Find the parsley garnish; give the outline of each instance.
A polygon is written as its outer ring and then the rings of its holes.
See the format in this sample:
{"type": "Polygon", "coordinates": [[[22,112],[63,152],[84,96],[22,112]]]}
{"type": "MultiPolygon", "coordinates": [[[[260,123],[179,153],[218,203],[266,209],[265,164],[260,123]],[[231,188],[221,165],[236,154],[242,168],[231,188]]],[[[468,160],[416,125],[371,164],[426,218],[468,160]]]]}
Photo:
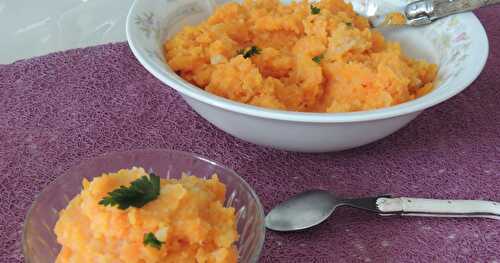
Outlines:
{"type": "Polygon", "coordinates": [[[149,246],[148,245],[155,248],[160,249],[162,244],[166,243],[161,241],[160,241],[156,238],[154,234],[150,232],[144,235],[143,243],[145,246],[149,246]]]}
{"type": "Polygon", "coordinates": [[[347,25],[345,26],[352,27],[352,23],[348,22],[344,23],[347,25]]]}
{"type": "Polygon", "coordinates": [[[312,5],[310,5],[311,11],[312,14],[315,15],[316,15],[320,13],[321,9],[312,5]]]}
{"type": "Polygon", "coordinates": [[[252,46],[249,50],[245,51],[244,49],[238,50],[238,54],[241,55],[246,59],[258,54],[260,54],[262,50],[259,48],[255,46],[252,46]]]}
{"type": "Polygon", "coordinates": [[[124,210],[131,207],[141,208],[149,202],[155,200],[159,196],[160,192],[160,178],[153,173],[150,173],[149,176],[143,176],[137,180],[133,181],[129,187],[121,186],[113,191],[108,193],[108,196],[104,197],[99,203],[100,205],[109,206],[118,206],[119,209],[124,210]]]}
{"type": "Polygon", "coordinates": [[[316,56],[312,58],[313,61],[319,64],[320,64],[321,60],[325,57],[324,56],[323,54],[316,56]]]}

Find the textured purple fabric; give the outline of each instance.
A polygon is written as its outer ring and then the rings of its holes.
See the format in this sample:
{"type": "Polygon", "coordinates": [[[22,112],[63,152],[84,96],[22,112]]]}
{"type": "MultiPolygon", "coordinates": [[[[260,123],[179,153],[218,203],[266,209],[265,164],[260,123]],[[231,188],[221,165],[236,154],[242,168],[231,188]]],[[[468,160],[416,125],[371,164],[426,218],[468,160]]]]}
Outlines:
{"type": "MultiPolygon", "coordinates": [[[[256,189],[267,211],[275,204],[293,194],[312,188],[329,189],[342,196],[357,197],[389,193],[406,196],[434,198],[467,198],[500,200],[500,35],[499,6],[478,12],[487,29],[490,40],[491,54],[484,72],[468,90],[443,104],[427,111],[407,127],[386,139],[358,149],[337,153],[313,155],[284,152],[255,146],[234,138],[215,128],[193,112],[173,90],[163,85],[141,67],[124,43],[74,50],[0,66],[0,262],[19,262],[23,259],[20,244],[22,221],[34,197],[57,176],[80,161],[106,152],[148,148],[168,148],[199,153],[234,168],[256,189]]],[[[500,222],[489,220],[401,218],[384,218],[351,209],[342,209],[321,226],[301,233],[283,234],[268,232],[261,262],[500,262],[500,222]]]]}

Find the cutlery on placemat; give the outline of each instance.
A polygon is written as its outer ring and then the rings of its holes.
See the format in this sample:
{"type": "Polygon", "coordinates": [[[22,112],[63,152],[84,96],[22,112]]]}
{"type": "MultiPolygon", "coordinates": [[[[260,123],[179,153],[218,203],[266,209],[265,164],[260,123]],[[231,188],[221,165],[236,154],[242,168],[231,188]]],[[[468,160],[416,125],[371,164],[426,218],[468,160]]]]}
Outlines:
{"type": "Polygon", "coordinates": [[[317,225],[326,220],[338,207],[345,206],[356,208],[376,213],[385,216],[395,215],[410,216],[447,217],[474,217],[495,219],[500,220],[500,203],[490,201],[476,200],[444,200],[413,198],[402,197],[396,198],[385,196],[354,199],[349,199],[337,198],[330,192],[322,190],[311,190],[295,196],[273,208],[266,217],[266,228],[277,231],[293,231],[306,229],[317,225]]]}

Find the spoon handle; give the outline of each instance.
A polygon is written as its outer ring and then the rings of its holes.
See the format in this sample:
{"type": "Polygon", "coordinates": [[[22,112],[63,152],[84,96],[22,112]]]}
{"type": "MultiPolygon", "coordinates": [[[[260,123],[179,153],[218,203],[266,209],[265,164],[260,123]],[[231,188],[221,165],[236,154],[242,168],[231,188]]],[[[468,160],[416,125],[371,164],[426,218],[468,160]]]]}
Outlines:
{"type": "Polygon", "coordinates": [[[409,24],[417,26],[429,24],[433,21],[440,18],[459,13],[471,11],[484,7],[497,4],[500,4],[500,0],[421,0],[412,2],[405,7],[405,15],[409,24]]]}
{"type": "Polygon", "coordinates": [[[472,11],[487,6],[496,4],[500,4],[500,0],[452,0],[454,1],[446,0],[433,0],[434,8],[433,15],[438,18],[454,14],[468,11],[472,11]]]}
{"type": "Polygon", "coordinates": [[[392,198],[382,197],[377,199],[376,203],[381,215],[395,215],[393,214],[408,216],[448,217],[474,217],[495,219],[500,220],[500,203],[490,201],[474,200],[440,200],[400,197],[402,198],[392,198]]]}

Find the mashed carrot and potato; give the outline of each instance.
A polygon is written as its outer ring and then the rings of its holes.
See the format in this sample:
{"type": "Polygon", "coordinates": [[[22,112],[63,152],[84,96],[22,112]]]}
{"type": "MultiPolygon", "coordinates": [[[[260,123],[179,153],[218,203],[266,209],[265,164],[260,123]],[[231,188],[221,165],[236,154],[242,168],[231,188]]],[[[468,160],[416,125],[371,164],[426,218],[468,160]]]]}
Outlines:
{"type": "Polygon", "coordinates": [[[427,94],[433,89],[437,71],[436,65],[407,57],[402,51],[398,43],[386,41],[380,32],[371,29],[367,19],[356,14],[351,5],[339,0],[322,0],[316,3],[310,3],[306,0],[285,5],[278,0],[245,0],[243,4],[228,3],[218,8],[208,20],[196,26],[188,26],[164,44],[165,57],[169,66],[183,78],[209,92],[235,101],[268,108],[308,112],[347,112],[376,109],[399,104],[427,94]]]}
{"type": "Polygon", "coordinates": [[[96,178],[91,182],[84,180],[82,192],[72,200],[67,207],[60,213],[60,217],[55,227],[55,232],[62,249],[55,262],[61,263],[65,262],[84,263],[92,262],[169,263],[179,262],[214,263],[237,262],[237,251],[234,243],[238,238],[234,208],[224,208],[225,186],[218,179],[216,175],[206,180],[191,176],[183,176],[180,180],[168,179],[159,179],[159,194],[155,200],[149,202],[140,208],[130,207],[123,210],[100,203],[108,193],[121,186],[125,186],[148,174],[141,168],[134,168],[130,170],[121,170],[116,173],[106,174],[96,178]],[[147,246],[147,238],[152,238],[157,242],[147,246]]]}

